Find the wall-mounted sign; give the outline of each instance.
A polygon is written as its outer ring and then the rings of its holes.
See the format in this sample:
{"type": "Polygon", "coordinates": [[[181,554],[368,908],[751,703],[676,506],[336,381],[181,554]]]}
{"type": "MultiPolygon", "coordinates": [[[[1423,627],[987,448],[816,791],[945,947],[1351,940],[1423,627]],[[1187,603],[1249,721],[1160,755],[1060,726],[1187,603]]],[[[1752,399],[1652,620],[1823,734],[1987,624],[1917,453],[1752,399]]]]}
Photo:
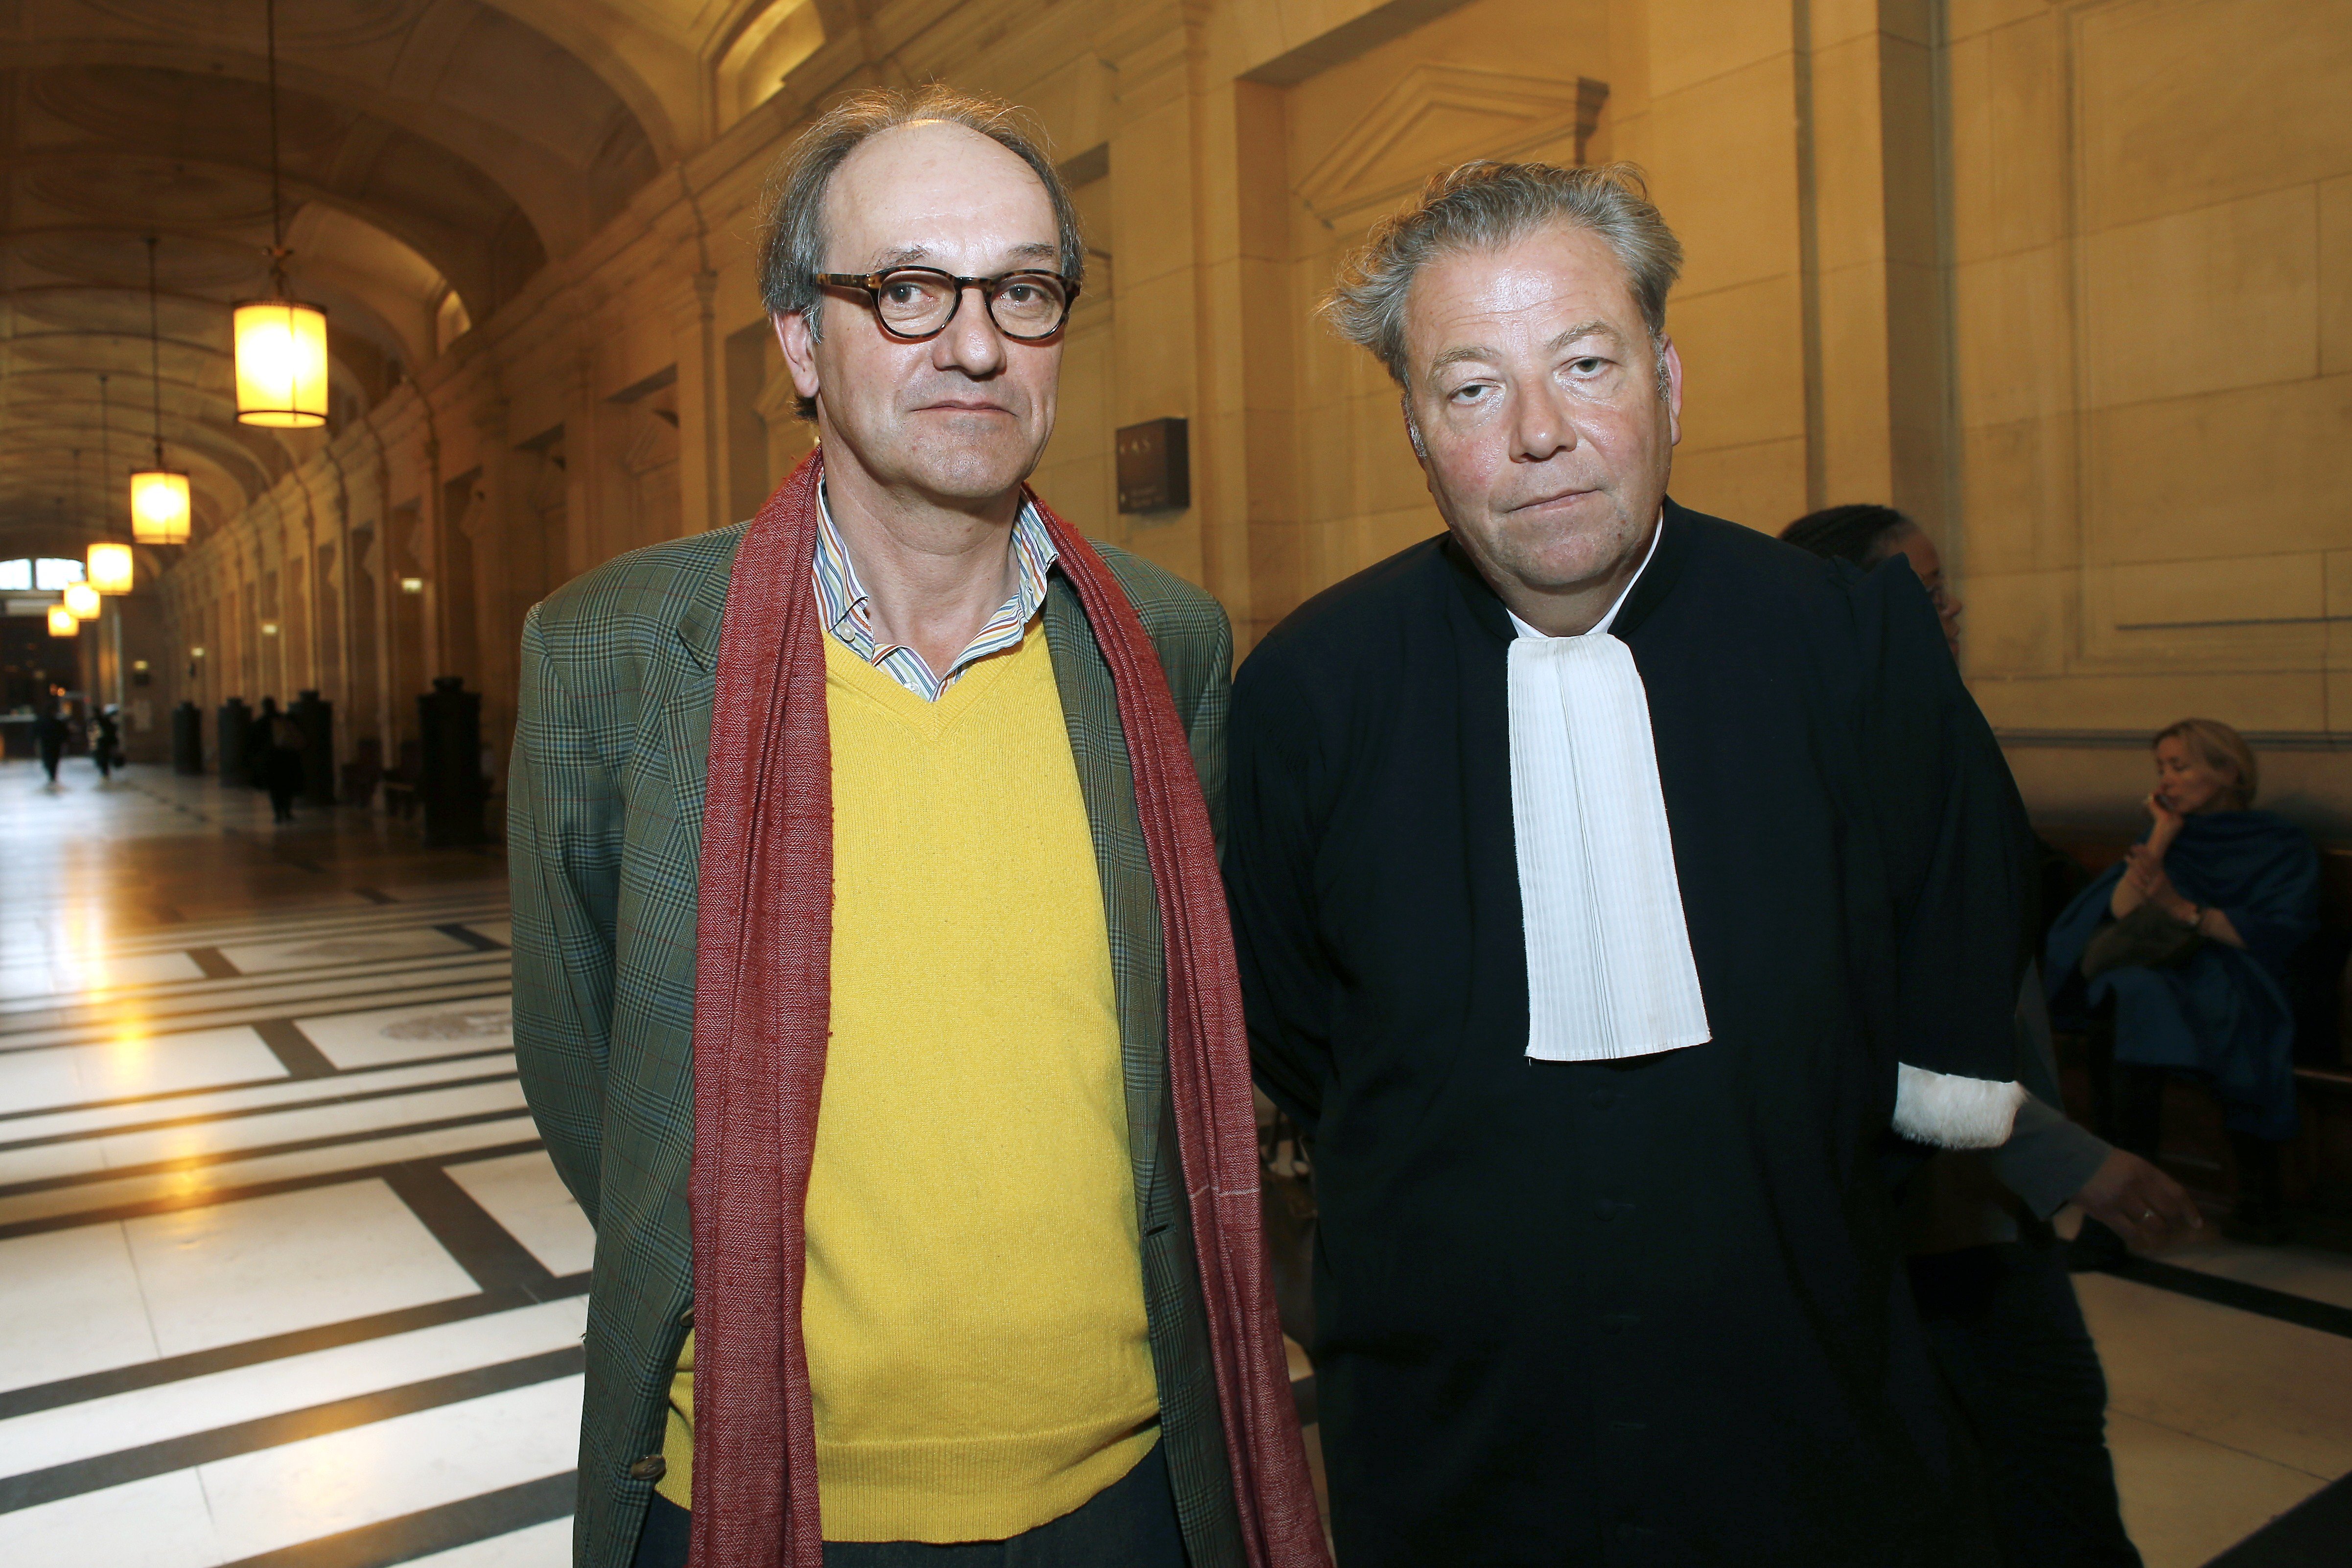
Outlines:
{"type": "Polygon", "coordinates": [[[1118,510],[1122,514],[1185,510],[1190,504],[1187,420],[1180,417],[1165,417],[1118,429],[1115,439],[1118,510]]]}

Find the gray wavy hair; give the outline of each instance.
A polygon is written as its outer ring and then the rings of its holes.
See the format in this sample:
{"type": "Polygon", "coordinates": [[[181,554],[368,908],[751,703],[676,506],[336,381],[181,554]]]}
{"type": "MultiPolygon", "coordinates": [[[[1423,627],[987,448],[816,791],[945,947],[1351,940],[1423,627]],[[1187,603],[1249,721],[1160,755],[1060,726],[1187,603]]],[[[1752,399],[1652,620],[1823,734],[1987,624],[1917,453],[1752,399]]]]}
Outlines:
{"type": "MultiPolygon", "coordinates": [[[[1348,261],[1318,310],[1340,335],[1371,352],[1401,387],[1411,387],[1405,362],[1404,322],[1409,290],[1419,269],[1447,252],[1506,247],[1549,225],[1563,223],[1598,234],[1619,259],[1654,347],[1663,342],[1667,295],[1680,274],[1683,248],[1648,196],[1643,174],[1630,163],[1576,168],[1476,159],[1430,178],[1417,205],[1381,221],[1348,261]]],[[[1662,396],[1667,381],[1663,354],[1656,368],[1662,396]]]]}
{"type": "MultiPolygon", "coordinates": [[[[872,136],[906,125],[936,121],[959,124],[993,140],[1027,163],[1044,185],[1056,218],[1060,273],[1076,284],[1082,282],[1086,254],[1077,213],[1049,154],[1047,139],[1024,110],[1013,104],[932,83],[911,89],[872,89],[854,93],[816,119],[788,149],[772,179],[760,231],[760,278],[763,305],[772,315],[803,314],[814,340],[820,332],[819,303],[824,297],[814,276],[825,268],[824,203],[832,178],[852,153],[872,136]]],[[[814,400],[802,398],[798,409],[802,418],[814,418],[814,400]]]]}

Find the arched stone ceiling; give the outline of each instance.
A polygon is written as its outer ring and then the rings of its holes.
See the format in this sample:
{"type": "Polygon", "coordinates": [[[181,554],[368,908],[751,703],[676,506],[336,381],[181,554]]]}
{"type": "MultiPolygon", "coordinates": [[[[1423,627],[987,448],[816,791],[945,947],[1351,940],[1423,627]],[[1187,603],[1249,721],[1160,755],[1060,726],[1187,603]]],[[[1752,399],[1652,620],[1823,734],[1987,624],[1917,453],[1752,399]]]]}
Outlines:
{"type": "MultiPolygon", "coordinates": [[[[162,421],[169,461],[192,472],[200,530],[229,519],[322,437],[242,426],[235,422],[227,316],[234,301],[266,294],[272,216],[263,0],[20,0],[0,9],[0,556],[15,532],[120,531],[124,506],[119,476],[149,456],[157,387],[149,363],[146,237],[156,236],[162,421]],[[102,376],[114,477],[98,485],[102,376]]],[[[472,321],[483,321],[544,265],[592,235],[705,125],[703,48],[762,0],[280,0],[278,22],[282,184],[293,292],[328,309],[337,420],[363,410],[435,353],[434,316],[453,289],[472,321]]]]}

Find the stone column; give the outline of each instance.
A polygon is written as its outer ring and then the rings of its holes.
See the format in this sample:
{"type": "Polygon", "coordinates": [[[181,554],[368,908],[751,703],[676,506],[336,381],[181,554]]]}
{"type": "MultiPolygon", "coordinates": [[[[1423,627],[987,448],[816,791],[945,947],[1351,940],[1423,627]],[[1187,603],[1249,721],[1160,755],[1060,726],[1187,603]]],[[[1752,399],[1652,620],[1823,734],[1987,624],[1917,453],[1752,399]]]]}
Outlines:
{"type": "Polygon", "coordinates": [[[1818,394],[1807,489],[1812,506],[1871,500],[1897,506],[1948,543],[1953,478],[1948,245],[1949,182],[1941,149],[1943,111],[1934,7],[1883,0],[1866,7],[1799,4],[1800,46],[1808,45],[1800,111],[1810,115],[1810,199],[1799,215],[1810,232],[1809,301],[1817,323],[1818,394]]]}
{"type": "Polygon", "coordinates": [[[1806,230],[1800,219],[1803,112],[1799,32],[1807,0],[1752,0],[1734,6],[1651,4],[1622,42],[1612,31],[1610,141],[1614,155],[1640,163],[1649,173],[1652,195],[1685,245],[1686,267],[1668,309],[1668,327],[1686,370],[1682,440],[1675,457],[1673,492],[1680,502],[1771,531],[1807,510],[1815,492],[1809,485],[1819,381],[1811,342],[1806,230]]]}
{"type": "Polygon", "coordinates": [[[1127,547],[1247,609],[1246,519],[1235,510],[1236,489],[1223,468],[1223,429],[1212,416],[1203,381],[1219,369],[1217,350],[1203,331],[1203,200],[1197,177],[1202,112],[1195,99],[1195,29],[1188,9],[1178,3],[1138,6],[1097,47],[1117,75],[1114,127],[1109,141],[1113,211],[1111,253],[1116,257],[1114,428],[1158,417],[1183,417],[1190,422],[1192,506],[1183,512],[1122,517],[1127,547]]]}

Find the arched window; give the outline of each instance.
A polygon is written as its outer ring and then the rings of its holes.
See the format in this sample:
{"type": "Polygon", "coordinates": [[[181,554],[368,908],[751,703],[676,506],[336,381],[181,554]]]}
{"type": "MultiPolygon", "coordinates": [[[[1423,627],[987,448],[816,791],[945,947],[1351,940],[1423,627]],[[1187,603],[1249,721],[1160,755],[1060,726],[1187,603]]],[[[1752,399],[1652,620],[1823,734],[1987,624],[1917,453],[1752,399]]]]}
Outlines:
{"type": "Polygon", "coordinates": [[[86,575],[85,563],[79,560],[61,558],[19,558],[0,562],[0,592],[58,592],[71,584],[84,582],[86,575]]]}

